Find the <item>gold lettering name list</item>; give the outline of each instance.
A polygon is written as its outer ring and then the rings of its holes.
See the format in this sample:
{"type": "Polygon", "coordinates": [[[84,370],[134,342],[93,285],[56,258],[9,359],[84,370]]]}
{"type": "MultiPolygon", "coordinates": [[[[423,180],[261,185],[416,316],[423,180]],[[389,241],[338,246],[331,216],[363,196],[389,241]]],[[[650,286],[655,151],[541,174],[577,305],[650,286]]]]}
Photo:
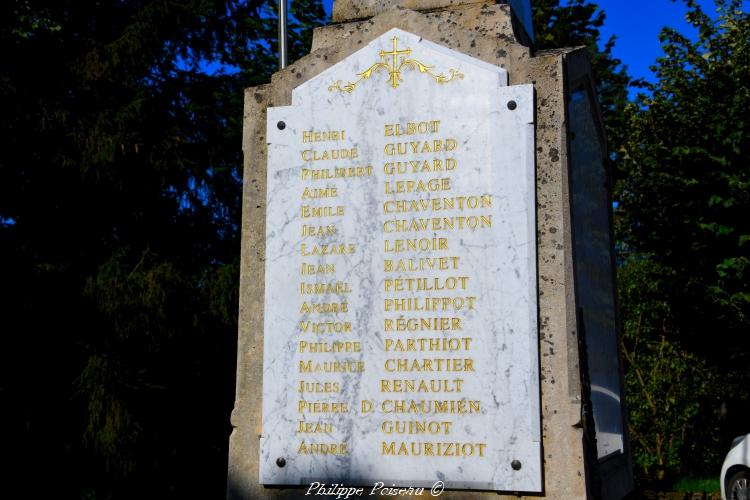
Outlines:
{"type": "MultiPolygon", "coordinates": [[[[382,225],[385,277],[382,281],[383,303],[383,348],[390,355],[379,369],[380,412],[386,417],[396,414],[444,414],[460,416],[480,414],[480,401],[466,401],[462,395],[466,382],[476,375],[475,359],[471,358],[475,340],[467,327],[465,313],[476,311],[479,297],[471,293],[472,277],[464,267],[460,257],[451,253],[452,241],[464,231],[480,231],[492,228],[492,197],[484,193],[458,193],[453,176],[461,172],[459,160],[461,137],[447,136],[440,120],[426,119],[384,124],[383,173],[385,177],[382,210],[385,219],[382,225]],[[448,400],[406,400],[392,399],[396,394],[410,395],[429,394],[448,400]],[[400,233],[429,233],[431,237],[405,238],[400,233]],[[430,354],[445,355],[449,357],[430,357],[430,354]],[[400,374],[409,378],[390,378],[400,374]]],[[[456,441],[453,420],[429,420],[407,421],[386,419],[381,422],[380,454],[384,457],[468,457],[482,460],[486,455],[487,443],[456,441]],[[394,435],[422,435],[425,441],[393,440],[394,435]]],[[[371,401],[362,401],[362,413],[374,411],[376,406],[371,401]]]]}

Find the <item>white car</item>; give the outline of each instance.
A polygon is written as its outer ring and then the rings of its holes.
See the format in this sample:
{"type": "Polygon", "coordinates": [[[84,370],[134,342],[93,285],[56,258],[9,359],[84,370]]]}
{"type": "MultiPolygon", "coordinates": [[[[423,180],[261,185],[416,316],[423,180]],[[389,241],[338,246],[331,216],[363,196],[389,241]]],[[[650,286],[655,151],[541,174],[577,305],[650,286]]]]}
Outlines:
{"type": "Polygon", "coordinates": [[[750,434],[735,438],[722,466],[720,481],[722,500],[750,500],[750,434]]]}

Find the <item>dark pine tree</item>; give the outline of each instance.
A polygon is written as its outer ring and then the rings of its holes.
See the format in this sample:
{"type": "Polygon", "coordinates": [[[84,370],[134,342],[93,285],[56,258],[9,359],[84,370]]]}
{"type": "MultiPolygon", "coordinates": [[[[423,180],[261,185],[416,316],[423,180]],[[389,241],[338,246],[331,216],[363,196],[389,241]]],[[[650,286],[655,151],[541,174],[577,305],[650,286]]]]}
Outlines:
{"type": "MultiPolygon", "coordinates": [[[[23,497],[78,498],[222,498],[225,485],[229,419],[234,393],[241,181],[241,140],[243,88],[266,82],[275,68],[274,41],[276,23],[271,5],[257,0],[123,0],[75,2],[20,0],[0,4],[0,110],[0,274],[2,443],[11,464],[3,489],[23,497]]],[[[308,49],[310,28],[325,19],[319,0],[295,2],[293,58],[308,49]]]]}

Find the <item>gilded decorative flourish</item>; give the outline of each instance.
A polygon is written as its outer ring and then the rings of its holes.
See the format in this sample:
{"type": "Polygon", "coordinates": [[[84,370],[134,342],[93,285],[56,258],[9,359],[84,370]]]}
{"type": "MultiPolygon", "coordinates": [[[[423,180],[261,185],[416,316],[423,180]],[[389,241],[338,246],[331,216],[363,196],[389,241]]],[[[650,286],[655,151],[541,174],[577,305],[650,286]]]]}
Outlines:
{"type": "Polygon", "coordinates": [[[402,68],[415,69],[421,73],[429,75],[439,84],[447,83],[456,78],[463,79],[464,75],[457,70],[450,68],[448,76],[442,73],[436,74],[432,71],[434,66],[429,66],[415,59],[406,59],[412,52],[410,48],[402,50],[398,50],[398,38],[394,36],[392,39],[393,45],[393,51],[385,51],[381,50],[379,54],[382,60],[374,64],[364,71],[356,75],[359,77],[356,81],[344,83],[340,80],[335,82],[328,87],[329,91],[337,90],[343,93],[351,93],[364,80],[371,78],[372,74],[380,72],[382,70],[388,71],[389,75],[388,80],[393,89],[398,88],[399,83],[403,81],[401,74],[402,68]],[[388,60],[390,56],[390,65],[388,60]]]}

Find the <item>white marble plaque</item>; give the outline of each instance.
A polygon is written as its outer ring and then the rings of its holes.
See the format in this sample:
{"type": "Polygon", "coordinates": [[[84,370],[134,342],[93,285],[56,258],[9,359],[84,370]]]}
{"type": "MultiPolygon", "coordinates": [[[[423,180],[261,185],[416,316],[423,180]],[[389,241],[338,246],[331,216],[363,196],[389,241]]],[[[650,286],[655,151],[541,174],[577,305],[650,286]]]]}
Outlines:
{"type": "Polygon", "coordinates": [[[539,492],[541,477],[536,269],[533,87],[507,85],[506,71],[394,28],[343,61],[293,90],[293,105],[268,109],[268,173],[264,353],[260,482],[268,485],[326,483],[428,486],[442,480],[447,488],[539,492]]]}

